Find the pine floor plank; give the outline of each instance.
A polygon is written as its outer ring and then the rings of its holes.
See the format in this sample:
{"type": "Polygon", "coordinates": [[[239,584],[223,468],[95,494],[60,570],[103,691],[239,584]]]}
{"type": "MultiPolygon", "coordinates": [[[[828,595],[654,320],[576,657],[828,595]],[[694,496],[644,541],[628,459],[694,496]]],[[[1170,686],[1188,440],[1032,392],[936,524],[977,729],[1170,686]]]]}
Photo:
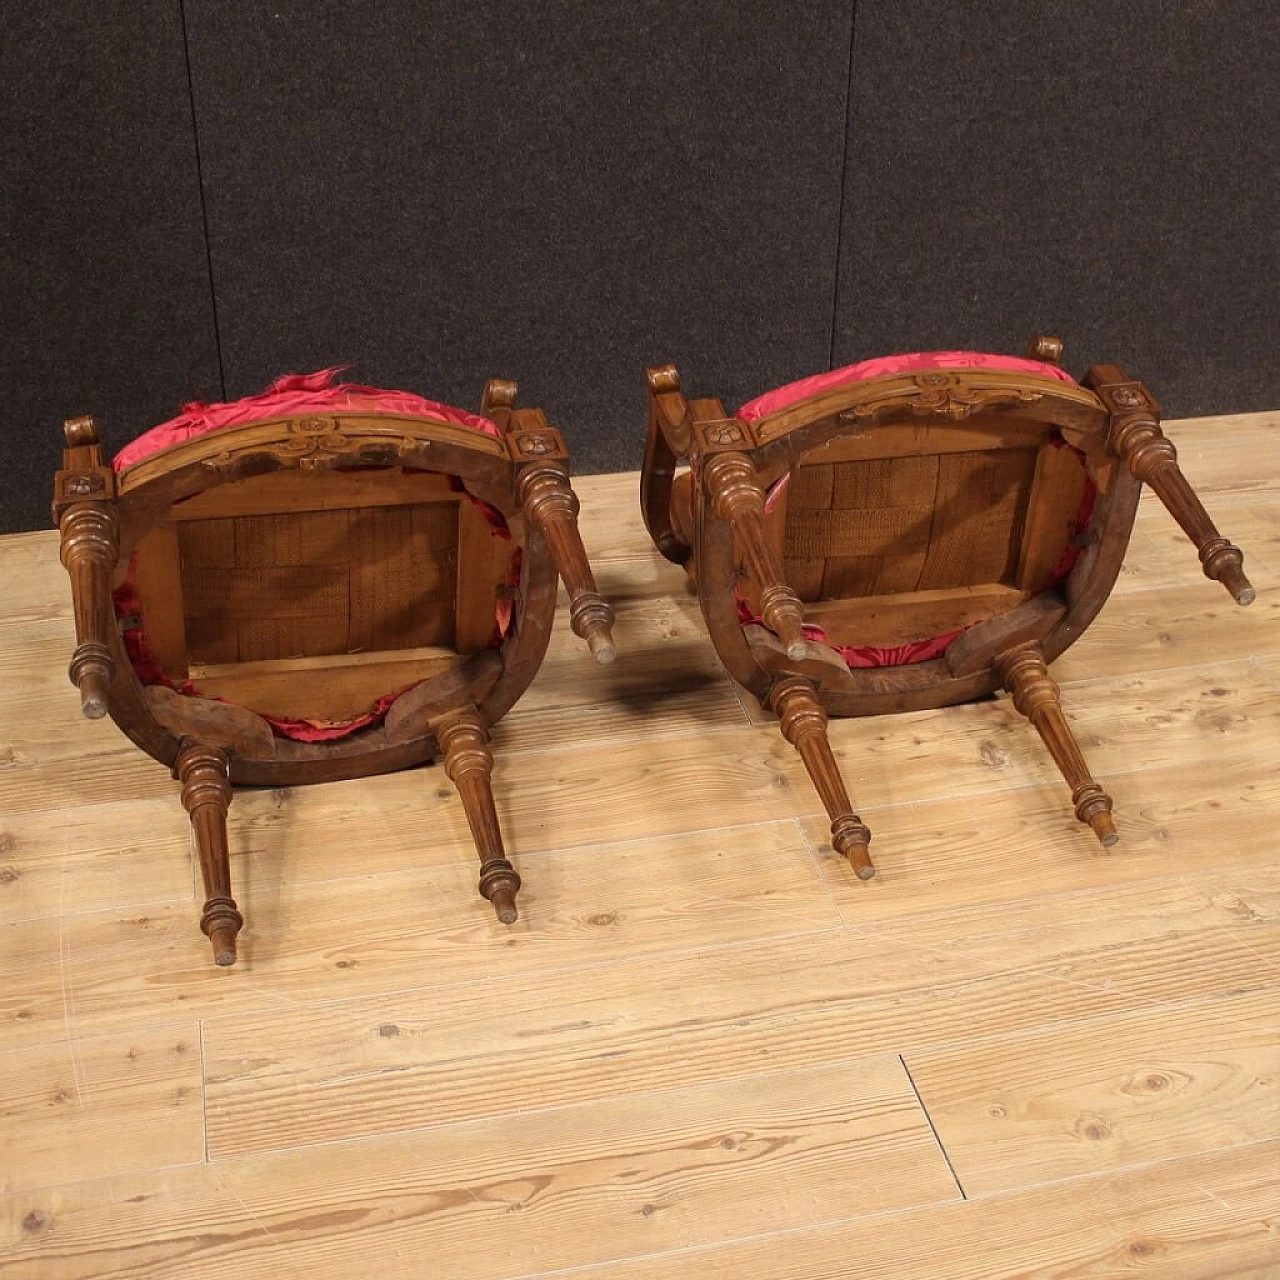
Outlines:
{"type": "MultiPolygon", "coordinates": [[[[898,1058],[890,1057],[672,1090],[657,1097],[620,1097],[577,1107],[385,1139],[177,1172],[68,1189],[63,1197],[16,1196],[7,1207],[10,1268],[36,1256],[41,1234],[58,1246],[64,1277],[155,1275],[262,1277],[298,1274],[359,1275],[375,1257],[379,1276],[412,1280],[492,1280],[757,1232],[957,1198],[956,1189],[898,1058]],[[45,1215],[41,1232],[24,1232],[20,1224],[31,1214],[45,1215]]],[[[0,1263],[0,1277],[19,1273],[0,1263]]]]}
{"type": "Polygon", "coordinates": [[[328,1001],[404,988],[497,982],[568,967],[829,930],[839,926],[840,918],[815,869],[806,841],[791,821],[715,832],[519,859],[527,879],[522,920],[510,928],[500,925],[474,888],[479,866],[473,853],[456,865],[340,880],[257,879],[240,864],[241,901],[254,904],[236,968],[226,972],[210,966],[194,903],[30,921],[1,931],[0,974],[25,977],[0,988],[0,1022],[11,1042],[37,1043],[67,1035],[64,990],[74,1002],[78,1028],[200,1016],[256,1008],[275,1018],[301,1001],[328,1001]]]}
{"type": "Polygon", "coordinates": [[[1089,829],[1075,821],[1066,787],[1050,785],[978,795],[960,808],[950,798],[888,806],[859,803],[859,811],[871,830],[876,879],[857,881],[846,860],[833,851],[826,816],[803,819],[802,827],[816,851],[820,867],[847,923],[853,926],[1003,902],[1012,906],[1041,895],[1058,895],[1220,868],[1274,866],[1280,818],[1280,776],[1269,753],[1249,759],[1176,764],[1103,779],[1113,797],[1120,842],[1108,851],[1099,846],[1089,829]]]}
{"type": "Polygon", "coordinates": [[[880,878],[857,884],[830,848],[821,807],[795,753],[720,668],[682,571],[654,554],[641,527],[634,475],[579,479],[585,540],[618,614],[619,662],[597,669],[560,617],[539,677],[495,733],[498,812],[526,884],[522,922],[507,931],[475,893],[476,854],[454,791],[438,768],[317,787],[238,792],[230,814],[233,878],[248,919],[239,968],[216,970],[199,933],[186,819],[168,772],[133,749],[110,723],[84,722],[65,674],[74,631],[55,531],[0,539],[0,1176],[0,1276],[304,1276],[403,1275],[774,1280],[1131,1275],[1262,1278],[1280,1275],[1275,1141],[1274,1004],[1280,981],[1280,626],[1280,413],[1170,424],[1186,470],[1224,534],[1242,545],[1259,600],[1242,611],[1200,573],[1193,547],[1148,493],[1115,594],[1092,629],[1053,668],[1087,758],[1116,801],[1121,844],[1105,854],[1071,816],[1067,791],[1041,743],[1005,698],[946,711],[833,723],[835,749],[873,834],[880,878]],[[971,1200],[962,1200],[902,1060],[956,1159],[971,1200]],[[1103,1137],[1076,1131],[1085,1115],[1106,1123],[1103,1137]]]}
{"type": "Polygon", "coordinates": [[[680,1082],[726,1079],[764,1069],[936,1046],[1274,983],[1280,959],[1280,871],[1270,868],[1231,876],[1207,875],[1033,902],[1015,919],[1001,906],[854,932],[833,931],[584,970],[516,974],[485,985],[411,991],[318,1009],[215,1018],[206,1024],[209,1148],[217,1157],[478,1117],[494,1109],[534,1109],[680,1082]]]}
{"type": "Polygon", "coordinates": [[[199,1027],[192,1022],[66,1041],[0,1054],[0,1190],[7,1192],[201,1161],[204,1151],[199,1027]]]}
{"type": "Polygon", "coordinates": [[[695,1249],[576,1272],[574,1280],[850,1280],[1054,1280],[1074,1276],[1113,1280],[1144,1276],[1166,1280],[1270,1280],[1280,1272],[1280,1143],[1271,1141],[1099,1177],[1082,1178],[993,1197],[859,1219],[829,1228],[764,1236],[710,1249],[695,1249]]]}
{"type": "Polygon", "coordinates": [[[909,1053],[906,1064],[962,1187],[971,1196],[1280,1137],[1280,970],[1271,970],[1275,985],[1241,996],[1180,1002],[1156,1009],[991,1040],[964,1048],[909,1053]]]}

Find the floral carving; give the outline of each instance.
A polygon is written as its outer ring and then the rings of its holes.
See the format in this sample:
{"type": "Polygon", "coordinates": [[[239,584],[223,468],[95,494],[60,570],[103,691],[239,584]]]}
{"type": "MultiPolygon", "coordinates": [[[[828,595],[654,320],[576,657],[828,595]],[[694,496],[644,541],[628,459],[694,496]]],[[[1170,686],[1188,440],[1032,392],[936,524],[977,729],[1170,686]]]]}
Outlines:
{"type": "Polygon", "coordinates": [[[889,390],[869,401],[854,406],[839,415],[840,421],[853,422],[879,418],[896,410],[904,410],[923,416],[942,416],[952,420],[962,420],[977,412],[989,409],[1028,405],[1042,399],[1042,393],[1016,387],[974,386],[972,380],[942,371],[911,375],[910,382],[914,385],[911,390],[889,390]]]}
{"type": "Polygon", "coordinates": [[[1148,398],[1139,388],[1128,386],[1119,386],[1110,391],[1110,398],[1115,405],[1125,408],[1145,408],[1149,406],[1148,398]]]}
{"type": "Polygon", "coordinates": [[[726,446],[741,445],[745,440],[741,427],[731,421],[707,428],[705,432],[705,437],[708,443],[719,446],[726,446]]]}
{"type": "Polygon", "coordinates": [[[393,449],[399,457],[406,457],[415,450],[419,442],[410,436],[376,437],[343,430],[340,418],[307,417],[290,420],[284,424],[284,438],[265,442],[246,442],[232,449],[223,449],[200,464],[208,471],[219,472],[233,468],[241,457],[251,454],[268,453],[287,466],[294,463],[304,471],[325,469],[338,460],[347,460],[373,449],[393,449]]]}
{"type": "Polygon", "coordinates": [[[520,433],[516,438],[516,446],[521,455],[538,457],[557,452],[556,443],[549,435],[532,433],[520,433]]]}
{"type": "Polygon", "coordinates": [[[70,476],[66,481],[65,490],[68,495],[81,496],[87,496],[105,492],[105,480],[99,473],[85,473],[70,476]]]}
{"type": "Polygon", "coordinates": [[[305,471],[327,466],[336,458],[352,454],[358,450],[362,442],[343,433],[336,419],[316,417],[294,419],[288,426],[288,435],[283,444],[284,451],[297,457],[299,467],[305,471]]]}

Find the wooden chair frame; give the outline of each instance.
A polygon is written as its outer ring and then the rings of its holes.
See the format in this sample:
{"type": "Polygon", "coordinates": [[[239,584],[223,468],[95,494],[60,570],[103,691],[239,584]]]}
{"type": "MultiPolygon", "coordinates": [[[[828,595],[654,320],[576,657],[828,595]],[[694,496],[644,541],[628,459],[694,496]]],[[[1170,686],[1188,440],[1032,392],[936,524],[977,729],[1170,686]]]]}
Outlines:
{"type": "MultiPolygon", "coordinates": [[[[1106,846],[1116,842],[1111,799],[1090,775],[1046,669],[1092,622],[1114,586],[1131,534],[1142,485],[1148,483],[1197,547],[1204,571],[1244,606],[1255,596],[1242,568],[1242,552],[1219,533],[1179,467],[1174,446],[1162,433],[1157,400],[1115,364],[1092,366],[1080,386],[1047,376],[988,368],[895,373],[846,385],[799,401],[750,423],[728,415],[719,399],[686,399],[674,365],[649,369],[649,420],[640,499],[646,525],[659,552],[694,576],[703,615],[719,655],[735,681],[779,714],[783,735],[797,747],[831,820],[833,843],[864,880],[875,875],[868,848],[870,833],[852,808],[826,734],[827,715],[856,716],[943,707],[1009,688],[1016,708],[1031,720],[1072,789],[1074,810],[1106,846]],[[811,451],[827,445],[832,459],[878,458],[916,449],[922,427],[1001,440],[1053,429],[1081,452],[1097,493],[1084,547],[1060,586],[966,629],[939,658],[910,665],[852,669],[829,648],[804,636],[804,604],[784,579],[779,548],[765,524],[765,492],[811,451]],[[759,587],[762,625],[742,625],[734,588],[744,570],[759,587]],[[671,502],[678,465],[686,459],[692,465],[692,528],[677,519],[671,502]]],[[[1025,354],[1058,365],[1063,343],[1037,335],[1025,354]]]]}
{"type": "Polygon", "coordinates": [[[66,447],[55,484],[54,517],[61,531],[61,558],[71,578],[76,638],[69,674],[89,719],[109,714],[133,742],[173,771],[192,823],[207,892],[202,924],[219,965],[234,964],[241,917],[231,893],[226,820],[232,785],[281,786],[359,777],[416,766],[443,754],[445,769],[459,791],[481,863],[479,889],[505,923],[514,922],[520,878],[506,856],[493,799],[488,731],[524,692],[541,664],[553,625],[559,574],[569,591],[572,627],[602,663],[613,660],[612,610],[597,590],[577,526],[578,501],[570,485],[566,444],[538,409],[515,409],[515,383],[490,381],[480,410],[501,429],[501,439],[442,420],[377,412],[339,411],[280,417],[215,431],[169,447],[117,474],[104,460],[93,419],[73,418],[64,427],[66,447]],[[263,717],[243,707],[140,683],[127,655],[111,598],[141,540],[167,518],[174,503],[224,484],[281,471],[312,473],[347,466],[384,466],[457,475],[472,494],[500,511],[522,551],[513,626],[499,647],[477,652],[407,690],[391,706],[382,723],[336,741],[306,742],[277,737],[263,717]]]}

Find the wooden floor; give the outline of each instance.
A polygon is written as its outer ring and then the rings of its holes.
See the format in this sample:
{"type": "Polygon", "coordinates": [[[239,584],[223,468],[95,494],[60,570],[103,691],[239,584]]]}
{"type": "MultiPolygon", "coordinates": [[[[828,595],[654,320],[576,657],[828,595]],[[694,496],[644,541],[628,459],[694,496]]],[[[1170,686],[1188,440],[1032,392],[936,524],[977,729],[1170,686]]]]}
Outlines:
{"type": "Polygon", "coordinates": [[[562,623],[543,673],[496,733],[500,814],[525,883],[520,924],[504,929],[474,893],[476,863],[459,804],[439,768],[335,785],[238,794],[232,809],[233,878],[248,921],[237,969],[216,970],[198,926],[185,818],[167,771],[127,745],[111,722],[85,723],[64,673],[72,642],[68,591],[52,532],[0,539],[0,1173],[5,1194],[0,1276],[492,1280],[569,1273],[584,1280],[943,1280],[950,1277],[1280,1277],[1280,413],[1173,424],[1185,466],[1226,533],[1242,544],[1259,599],[1246,611],[1201,577],[1194,553],[1155,501],[1145,501],[1123,578],[1099,622],[1053,669],[1094,771],[1114,794],[1122,843],[1106,854],[1075,820],[1043,747],[1005,699],[946,711],[833,724],[833,737],[882,874],[861,885],[831,851],[814,791],[774,724],[737,695],[712,652],[680,573],[651,553],[638,520],[635,476],[583,479],[585,538],[619,614],[617,665],[596,669],[562,623]]]}

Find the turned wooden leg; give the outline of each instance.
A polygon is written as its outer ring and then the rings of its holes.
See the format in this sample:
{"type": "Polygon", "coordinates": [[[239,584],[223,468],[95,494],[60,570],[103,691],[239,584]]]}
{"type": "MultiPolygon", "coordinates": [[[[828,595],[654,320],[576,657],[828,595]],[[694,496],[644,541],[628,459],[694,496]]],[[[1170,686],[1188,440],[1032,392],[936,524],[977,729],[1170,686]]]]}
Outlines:
{"type": "Polygon", "coordinates": [[[543,534],[570,599],[570,619],[572,630],[586,642],[597,662],[607,664],[614,661],[616,653],[612,632],[614,611],[597,588],[577,523],[579,503],[564,471],[555,465],[529,468],[521,474],[519,494],[526,516],[543,534]]]}
{"type": "Polygon", "coordinates": [[[997,659],[1003,682],[1012,694],[1015,708],[1029,719],[1041,737],[1070,787],[1077,820],[1089,824],[1104,847],[1111,847],[1119,838],[1111,815],[1113,803],[1110,797],[1092,777],[1062,708],[1058,686],[1048,673],[1042,650],[1037,643],[1013,649],[997,659]]]}
{"type": "Polygon", "coordinates": [[[799,677],[787,677],[774,684],[769,696],[770,704],[778,715],[784,736],[798,751],[830,818],[833,847],[849,861],[859,879],[870,880],[876,872],[869,853],[870,831],[853,809],[827,736],[827,714],[817,699],[812,684],[799,677]]]}
{"type": "Polygon", "coordinates": [[[69,668],[69,677],[80,691],[83,714],[88,718],[101,718],[108,710],[108,689],[114,674],[114,663],[106,642],[112,625],[109,577],[117,559],[118,524],[114,506],[106,503],[87,503],[71,506],[61,515],[61,559],[70,576],[77,643],[69,668]]]}
{"type": "Polygon", "coordinates": [[[237,961],[236,938],[243,925],[243,919],[231,894],[226,817],[232,794],[228,776],[228,758],[220,748],[193,743],[182,746],[175,765],[175,772],[182,784],[182,801],[189,814],[194,834],[206,896],[200,927],[211,942],[216,964],[229,967],[237,961]]]}
{"type": "Polygon", "coordinates": [[[515,922],[518,916],[515,897],[521,885],[520,877],[506,857],[491,785],[493,758],[486,726],[473,708],[450,714],[431,726],[445,755],[444,766],[446,773],[458,790],[481,863],[479,893],[493,905],[499,921],[507,925],[515,922]]]}
{"type": "Polygon", "coordinates": [[[803,626],[803,604],[784,579],[779,557],[765,527],[764,494],[757,481],[755,467],[744,454],[736,452],[712,454],[703,465],[703,479],[716,513],[731,524],[749,573],[760,588],[761,616],[765,625],[776,634],[786,647],[788,657],[797,661],[808,655],[803,626]]]}
{"type": "Polygon", "coordinates": [[[1220,582],[1238,604],[1244,606],[1253,603],[1256,593],[1243,571],[1243,552],[1220,534],[1178,464],[1175,447],[1164,434],[1150,407],[1150,396],[1137,384],[1099,388],[1099,393],[1115,412],[1108,436],[1108,447],[1126,462],[1134,476],[1151,488],[1196,547],[1206,578],[1220,582]]]}

